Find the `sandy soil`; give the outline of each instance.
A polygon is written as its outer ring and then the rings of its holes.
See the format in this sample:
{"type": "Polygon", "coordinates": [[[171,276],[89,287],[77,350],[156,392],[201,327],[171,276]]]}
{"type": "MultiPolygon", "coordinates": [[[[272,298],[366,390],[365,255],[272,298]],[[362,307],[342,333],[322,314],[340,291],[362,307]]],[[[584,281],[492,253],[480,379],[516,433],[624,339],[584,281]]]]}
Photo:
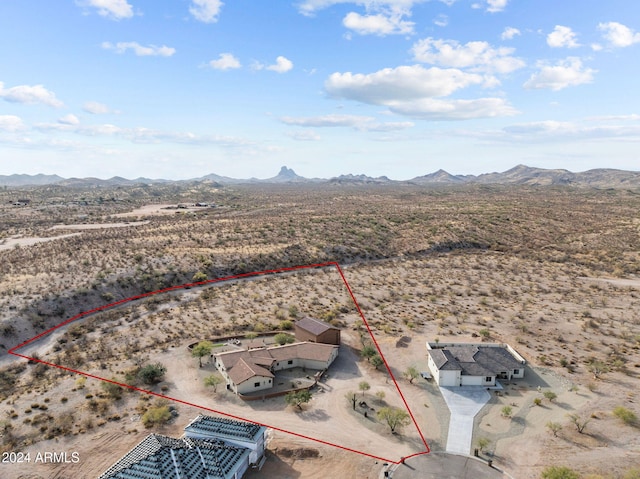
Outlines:
{"type": "Polygon", "coordinates": [[[56,225],[50,228],[50,230],[91,230],[95,229],[116,228],[139,226],[148,224],[150,222],[147,220],[143,221],[115,223],[84,224],[62,225],[56,225]]]}
{"type": "Polygon", "coordinates": [[[160,215],[172,215],[179,213],[201,211],[207,210],[207,207],[202,207],[188,206],[184,208],[177,209],[175,204],[152,204],[148,205],[145,205],[130,212],[115,214],[111,216],[118,218],[138,217],[160,215]]]}
{"type": "MultiPolygon", "coordinates": [[[[563,464],[587,473],[612,469],[619,472],[640,462],[640,437],[635,426],[624,425],[610,413],[619,404],[637,412],[637,325],[632,313],[638,305],[637,294],[629,285],[610,284],[610,277],[597,281],[570,275],[563,268],[488,255],[484,257],[445,257],[428,261],[395,261],[345,268],[345,273],[422,433],[433,450],[442,450],[445,443],[449,414],[435,386],[419,378],[411,384],[401,374],[409,366],[426,370],[425,341],[437,337],[444,341],[480,341],[478,331],[489,328],[493,342],[509,341],[534,367],[523,382],[509,384],[503,396],[495,396],[478,417],[475,437],[488,437],[495,464],[518,478],[535,479],[548,464],[563,464]],[[608,361],[617,350],[625,353],[626,370],[612,371],[595,381],[584,364],[591,355],[608,361]],[[576,414],[591,420],[583,435],[576,432],[567,415],[576,414]],[[538,407],[532,402],[548,389],[559,395],[553,403],[544,398],[538,407]],[[561,423],[562,429],[556,438],[545,427],[549,421],[561,423]],[[513,419],[501,418],[501,410],[506,405],[513,407],[513,419]],[[560,366],[561,358],[573,363],[573,373],[560,366]]],[[[208,335],[211,328],[233,320],[237,327],[250,328],[295,303],[304,311],[324,311],[344,303],[345,295],[331,274],[317,273],[300,276],[292,275],[236,283],[231,289],[211,288],[205,298],[191,290],[174,310],[161,305],[155,321],[120,324],[140,341],[156,336],[177,337],[176,331],[187,329],[190,339],[147,350],[149,360],[159,360],[168,367],[166,382],[159,385],[168,387],[166,394],[181,400],[257,421],[390,459],[422,450],[418,432],[412,425],[397,437],[351,410],[343,394],[354,389],[364,377],[372,386],[366,397],[373,406],[376,390],[383,390],[389,403],[400,407],[403,402],[386,376],[346,350],[323,385],[328,392],[317,394],[303,413],[284,408],[281,399],[245,403],[224,391],[214,395],[202,385],[202,377],[213,372],[211,364],[199,369],[184,345],[208,335]]],[[[313,477],[315,466],[333,468],[326,457],[340,457],[346,471],[372,462],[360,456],[278,432],[274,436],[282,447],[311,447],[324,451],[319,459],[296,460],[279,456],[274,459],[288,475],[264,477],[313,477]]],[[[50,410],[66,410],[58,403],[61,395],[77,396],[77,411],[84,411],[84,393],[69,393],[60,381],[38,395],[51,397],[50,410]]],[[[98,431],[110,433],[143,428],[131,416],[99,426],[98,431]]],[[[100,462],[109,465],[138,441],[130,433],[100,462]]],[[[181,404],[179,421],[164,430],[180,435],[180,427],[202,410],[181,404]]],[[[15,408],[20,422],[33,396],[9,399],[0,409],[15,408]]],[[[352,327],[358,315],[352,311],[343,315],[345,342],[359,343],[352,327]]],[[[75,446],[93,462],[94,445],[85,440],[97,433],[78,434],[75,446]]],[[[94,372],[104,377],[123,373],[124,361],[94,372]]],[[[140,394],[134,393],[116,407],[121,411],[130,411],[140,394]]],[[[114,334],[114,327],[106,324],[93,335],[114,334]]],[[[30,449],[41,450],[54,443],[39,442],[30,449]]],[[[97,381],[87,382],[92,392],[100,389],[97,381]]],[[[59,441],[75,441],[76,435],[59,441]]]]}
{"type": "Polygon", "coordinates": [[[69,234],[60,235],[52,237],[30,237],[32,238],[14,237],[8,238],[0,242],[0,250],[7,250],[16,247],[16,246],[21,247],[30,246],[39,243],[51,241],[75,236],[81,235],[81,233],[71,233],[69,234]]]}

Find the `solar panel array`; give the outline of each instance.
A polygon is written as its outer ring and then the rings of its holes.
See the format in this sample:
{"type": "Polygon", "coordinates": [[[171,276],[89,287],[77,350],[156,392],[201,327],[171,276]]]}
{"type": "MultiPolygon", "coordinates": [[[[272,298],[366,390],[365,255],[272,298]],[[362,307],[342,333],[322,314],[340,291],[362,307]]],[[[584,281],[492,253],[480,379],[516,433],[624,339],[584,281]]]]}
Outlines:
{"type": "Polygon", "coordinates": [[[219,418],[210,416],[200,415],[184,429],[188,432],[195,432],[212,436],[223,436],[248,440],[253,440],[261,429],[261,426],[251,423],[239,421],[227,418],[219,418]]]}
{"type": "Polygon", "coordinates": [[[230,445],[220,440],[205,440],[186,438],[180,440],[158,435],[150,435],[118,462],[103,474],[99,479],[226,479],[230,472],[234,471],[237,464],[248,456],[250,451],[246,448],[230,445]]]}

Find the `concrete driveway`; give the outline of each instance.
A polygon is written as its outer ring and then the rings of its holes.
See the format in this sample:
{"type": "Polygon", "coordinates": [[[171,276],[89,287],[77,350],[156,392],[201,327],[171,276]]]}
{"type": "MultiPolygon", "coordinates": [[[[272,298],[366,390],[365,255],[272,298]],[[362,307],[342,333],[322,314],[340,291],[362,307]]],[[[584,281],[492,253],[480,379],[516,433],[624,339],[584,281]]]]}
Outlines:
{"type": "Polygon", "coordinates": [[[440,390],[447,405],[451,412],[446,449],[447,452],[467,455],[471,453],[472,440],[474,417],[490,399],[490,394],[483,386],[463,386],[461,387],[441,387],[440,390]]]}

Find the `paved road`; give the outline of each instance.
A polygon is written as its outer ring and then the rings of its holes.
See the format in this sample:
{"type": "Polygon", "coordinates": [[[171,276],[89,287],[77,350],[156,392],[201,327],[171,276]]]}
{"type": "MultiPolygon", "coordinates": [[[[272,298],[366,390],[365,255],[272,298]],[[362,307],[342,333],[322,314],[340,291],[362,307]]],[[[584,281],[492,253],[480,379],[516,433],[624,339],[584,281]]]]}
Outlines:
{"type": "MultiPolygon", "coordinates": [[[[405,464],[391,466],[389,476],[393,479],[501,479],[512,477],[495,467],[488,467],[487,463],[474,457],[466,457],[443,453],[432,453],[418,456],[406,460],[405,464]]],[[[384,479],[384,467],[379,477],[384,479]]]]}
{"type": "Polygon", "coordinates": [[[451,412],[446,449],[447,452],[467,455],[471,453],[472,440],[474,417],[490,399],[490,394],[483,386],[463,386],[461,387],[441,387],[440,389],[445,401],[451,412]]]}

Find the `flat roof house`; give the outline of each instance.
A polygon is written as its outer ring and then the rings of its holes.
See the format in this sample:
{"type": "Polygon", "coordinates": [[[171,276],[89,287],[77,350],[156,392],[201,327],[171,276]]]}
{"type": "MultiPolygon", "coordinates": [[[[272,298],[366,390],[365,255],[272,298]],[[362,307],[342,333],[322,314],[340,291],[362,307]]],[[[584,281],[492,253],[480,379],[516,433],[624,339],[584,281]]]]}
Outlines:
{"type": "Polygon", "coordinates": [[[496,379],[503,379],[507,380],[524,377],[524,366],[527,362],[512,348],[506,344],[483,344],[461,343],[442,344],[438,343],[427,343],[428,365],[431,373],[439,386],[466,386],[473,385],[491,387],[496,385],[496,379]]]}
{"type": "Polygon", "coordinates": [[[214,364],[226,380],[227,388],[238,394],[243,394],[273,388],[274,371],[301,367],[316,370],[327,370],[338,355],[338,346],[308,342],[302,342],[279,346],[256,349],[233,351],[216,354],[214,358],[214,364]]]}
{"type": "Polygon", "coordinates": [[[294,323],[295,332],[295,336],[298,341],[305,341],[328,344],[339,345],[340,343],[340,329],[334,327],[327,323],[311,317],[304,317],[294,323]]]}
{"type": "Polygon", "coordinates": [[[209,479],[240,479],[249,467],[264,458],[266,428],[255,424],[223,418],[200,415],[185,428],[185,437],[177,439],[157,434],[150,434],[117,462],[101,475],[98,479],[192,479],[196,478],[209,479]]]}

